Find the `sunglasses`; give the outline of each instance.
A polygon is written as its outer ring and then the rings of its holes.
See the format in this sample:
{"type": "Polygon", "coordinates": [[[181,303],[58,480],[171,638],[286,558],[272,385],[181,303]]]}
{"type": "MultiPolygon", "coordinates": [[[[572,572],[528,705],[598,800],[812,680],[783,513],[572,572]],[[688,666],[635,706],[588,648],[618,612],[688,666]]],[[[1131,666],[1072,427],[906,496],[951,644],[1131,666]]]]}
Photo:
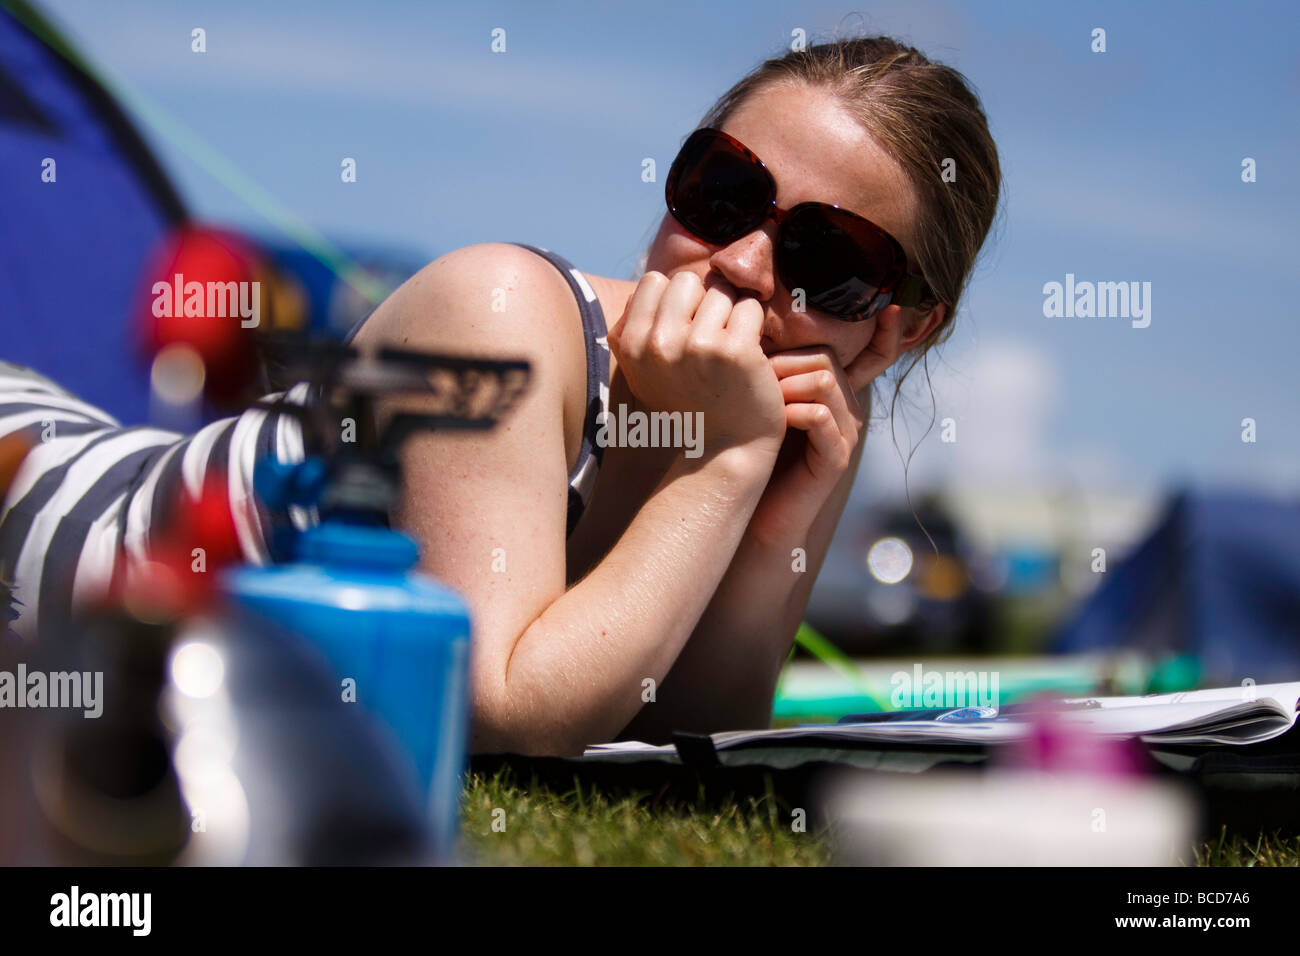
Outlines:
{"type": "Polygon", "coordinates": [[[803,289],[807,304],[842,321],[868,321],[889,304],[929,308],[937,301],[921,276],[908,272],[905,251],[892,235],[863,217],[830,203],[804,202],[784,211],[776,206],[777,183],[765,164],[739,141],[718,129],[700,128],[688,137],[668,173],[665,192],[668,210],[683,227],[700,240],[713,245],[726,245],[759,228],[769,218],[779,227],[774,255],[776,273],[788,290],[803,289]]]}

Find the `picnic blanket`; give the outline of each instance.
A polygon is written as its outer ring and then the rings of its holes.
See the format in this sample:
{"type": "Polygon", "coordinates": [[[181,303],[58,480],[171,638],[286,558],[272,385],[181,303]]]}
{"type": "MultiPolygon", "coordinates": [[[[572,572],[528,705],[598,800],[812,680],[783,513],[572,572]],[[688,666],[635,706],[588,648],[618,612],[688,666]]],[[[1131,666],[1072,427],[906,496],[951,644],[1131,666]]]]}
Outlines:
{"type": "MultiPolygon", "coordinates": [[[[784,809],[807,808],[811,822],[818,821],[818,794],[829,778],[884,773],[919,773],[938,768],[961,768],[977,773],[991,764],[991,745],[871,744],[820,747],[776,745],[716,751],[697,735],[677,734],[670,754],[616,754],[570,758],[496,754],[474,755],[470,760],[470,771],[490,776],[508,769],[522,786],[542,785],[562,794],[578,786],[614,797],[637,795],[704,806],[720,806],[750,797],[771,797],[784,809]]],[[[1284,735],[1262,743],[1240,746],[1145,745],[1152,773],[1187,780],[1201,796],[1206,828],[1300,828],[1300,729],[1293,728],[1284,735]]]]}

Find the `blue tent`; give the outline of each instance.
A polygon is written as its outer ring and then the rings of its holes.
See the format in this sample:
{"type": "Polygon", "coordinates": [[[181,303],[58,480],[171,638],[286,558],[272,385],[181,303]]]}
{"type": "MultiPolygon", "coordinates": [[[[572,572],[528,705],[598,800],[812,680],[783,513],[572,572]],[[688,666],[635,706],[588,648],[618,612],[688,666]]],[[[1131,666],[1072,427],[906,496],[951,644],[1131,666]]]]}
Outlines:
{"type": "Polygon", "coordinates": [[[149,379],[140,369],[131,338],[130,310],[135,307],[147,256],[167,231],[185,221],[185,209],[151,153],[107,91],[73,64],[80,61],[58,34],[22,0],[6,0],[0,8],[0,177],[5,185],[0,197],[0,313],[3,317],[0,357],[44,373],[129,425],[147,421],[149,379]]]}
{"type": "MultiPolygon", "coordinates": [[[[373,310],[374,304],[353,291],[339,274],[304,247],[286,242],[272,235],[259,235],[252,238],[281,275],[294,279],[303,293],[307,327],[315,334],[344,339],[357,323],[373,310]]],[[[417,250],[354,243],[341,244],[341,253],[382,288],[392,292],[433,258],[417,250]]]]}
{"type": "Polygon", "coordinates": [[[1174,497],[1156,527],[1125,561],[1107,572],[1103,583],[1055,636],[1052,649],[1063,653],[1131,648],[1155,657],[1192,654],[1198,659],[1201,684],[1227,686],[1251,678],[1257,683],[1300,680],[1300,499],[1277,499],[1244,493],[1183,491],[1174,497]]]}

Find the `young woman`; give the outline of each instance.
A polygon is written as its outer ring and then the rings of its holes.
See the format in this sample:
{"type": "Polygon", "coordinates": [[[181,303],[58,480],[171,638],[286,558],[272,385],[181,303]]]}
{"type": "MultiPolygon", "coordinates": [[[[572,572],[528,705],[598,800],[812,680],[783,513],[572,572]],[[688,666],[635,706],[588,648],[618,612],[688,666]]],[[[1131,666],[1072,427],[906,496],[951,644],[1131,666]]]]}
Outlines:
{"type": "MultiPolygon", "coordinates": [[[[968,275],[994,217],[1001,180],[997,156],[981,107],[959,74],[888,38],[855,38],[818,45],[767,61],[725,93],[683,145],[665,182],[668,207],[638,282],[587,275],[550,250],[498,242],[465,247],[433,261],[379,306],[353,336],[362,351],[385,346],[531,360],[534,380],[525,400],[491,433],[417,433],[404,447],[406,489],[393,523],[420,541],[424,569],[462,592],[474,612],[474,750],[566,755],[617,737],[660,740],[673,730],[712,731],[768,725],[776,682],[861,459],[873,383],[902,357],[907,370],[948,335],[968,275]],[[608,446],[600,425],[623,411],[680,413],[703,423],[700,448],[608,446]]],[[[251,411],[182,441],[140,435],[130,483],[96,495],[113,506],[78,516],[104,533],[66,535],[80,584],[94,579],[115,542],[140,551],[154,499],[221,451],[249,560],[266,560],[265,514],[250,498],[251,463],[259,452],[301,456],[301,441],[287,420],[251,411]]],[[[52,558],[31,551],[15,525],[0,527],[0,555],[18,554],[19,587],[52,558]]],[[[39,524],[41,500],[24,506],[24,526],[39,524]]],[[[55,521],[40,538],[47,546],[59,536],[55,521]]],[[[379,414],[420,403],[393,400],[379,414]]],[[[10,501],[36,484],[29,473],[10,501]]]]}

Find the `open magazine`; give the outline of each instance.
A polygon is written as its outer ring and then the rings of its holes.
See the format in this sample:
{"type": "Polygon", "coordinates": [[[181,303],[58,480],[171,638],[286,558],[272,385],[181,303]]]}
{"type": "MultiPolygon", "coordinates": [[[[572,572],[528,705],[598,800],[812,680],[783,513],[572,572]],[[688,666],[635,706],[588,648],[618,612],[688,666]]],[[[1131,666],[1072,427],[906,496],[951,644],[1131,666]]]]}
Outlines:
{"type": "MultiPolygon", "coordinates": [[[[853,715],[833,724],[809,724],[777,729],[721,732],[710,736],[717,751],[753,743],[798,742],[907,742],[953,744],[994,744],[1012,741],[1028,733],[1039,715],[1050,712],[1054,718],[1107,737],[1138,738],[1150,743],[1204,745],[1257,743],[1283,734],[1295,724],[1300,697],[1300,682],[1207,689],[1149,696],[1080,698],[989,707],[912,710],[853,715]]],[[[656,746],[634,740],[590,746],[584,754],[672,752],[673,745],[656,746]]]]}

